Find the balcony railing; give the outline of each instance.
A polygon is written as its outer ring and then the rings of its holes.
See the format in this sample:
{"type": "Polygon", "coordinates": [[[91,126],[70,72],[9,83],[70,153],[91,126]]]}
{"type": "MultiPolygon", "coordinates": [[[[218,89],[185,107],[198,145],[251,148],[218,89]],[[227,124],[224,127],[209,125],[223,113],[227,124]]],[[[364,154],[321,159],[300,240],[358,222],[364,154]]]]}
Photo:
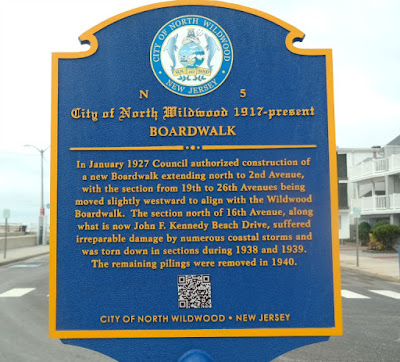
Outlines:
{"type": "Polygon", "coordinates": [[[400,209],[400,194],[393,194],[389,196],[389,208],[395,210],[396,210],[400,209]]]}
{"type": "Polygon", "coordinates": [[[400,194],[392,194],[388,196],[379,196],[365,197],[358,199],[354,199],[352,202],[352,207],[358,207],[361,209],[361,213],[370,213],[372,212],[383,213],[387,212],[388,213],[395,211],[400,211],[400,194]]]}
{"type": "Polygon", "coordinates": [[[359,164],[350,168],[350,179],[365,177],[370,176],[380,175],[386,172],[390,173],[391,172],[396,172],[396,171],[400,172],[400,154],[394,154],[386,158],[381,158],[364,161],[359,164]]]}

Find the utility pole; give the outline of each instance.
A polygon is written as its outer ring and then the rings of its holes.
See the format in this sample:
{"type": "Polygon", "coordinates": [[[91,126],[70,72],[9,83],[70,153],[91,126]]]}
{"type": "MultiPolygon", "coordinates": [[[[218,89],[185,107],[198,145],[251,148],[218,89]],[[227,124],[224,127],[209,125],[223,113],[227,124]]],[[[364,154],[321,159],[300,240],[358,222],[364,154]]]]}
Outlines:
{"type": "Polygon", "coordinates": [[[44,195],[44,190],[43,169],[43,161],[44,153],[50,146],[44,149],[40,149],[37,147],[33,145],[25,145],[25,147],[32,147],[34,148],[40,153],[41,157],[41,201],[40,206],[39,221],[38,240],[38,244],[45,244],[44,219],[45,219],[44,195]]]}

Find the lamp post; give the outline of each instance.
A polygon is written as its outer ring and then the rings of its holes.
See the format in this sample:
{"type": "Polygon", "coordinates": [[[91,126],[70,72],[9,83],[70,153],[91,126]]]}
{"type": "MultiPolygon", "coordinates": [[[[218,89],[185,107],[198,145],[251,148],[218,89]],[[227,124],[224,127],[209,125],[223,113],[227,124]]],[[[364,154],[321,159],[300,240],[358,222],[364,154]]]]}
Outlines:
{"type": "Polygon", "coordinates": [[[26,147],[32,147],[34,148],[40,153],[41,157],[41,202],[39,218],[38,242],[38,244],[45,244],[45,240],[44,225],[45,212],[44,203],[44,195],[43,174],[43,161],[44,153],[50,146],[44,149],[40,149],[37,147],[33,145],[23,145],[26,147]]]}

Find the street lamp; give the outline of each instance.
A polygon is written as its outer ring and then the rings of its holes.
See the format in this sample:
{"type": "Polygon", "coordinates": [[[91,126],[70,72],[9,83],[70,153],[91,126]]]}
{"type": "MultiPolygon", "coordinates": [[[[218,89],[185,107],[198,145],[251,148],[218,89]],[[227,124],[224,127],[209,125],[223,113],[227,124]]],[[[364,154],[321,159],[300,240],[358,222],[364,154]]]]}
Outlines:
{"type": "Polygon", "coordinates": [[[44,196],[43,175],[43,161],[44,153],[50,146],[44,149],[40,149],[33,145],[24,145],[24,147],[32,147],[36,149],[41,155],[41,205],[40,210],[39,221],[38,244],[45,244],[44,235],[45,237],[44,228],[44,219],[45,215],[44,200],[44,196]]]}

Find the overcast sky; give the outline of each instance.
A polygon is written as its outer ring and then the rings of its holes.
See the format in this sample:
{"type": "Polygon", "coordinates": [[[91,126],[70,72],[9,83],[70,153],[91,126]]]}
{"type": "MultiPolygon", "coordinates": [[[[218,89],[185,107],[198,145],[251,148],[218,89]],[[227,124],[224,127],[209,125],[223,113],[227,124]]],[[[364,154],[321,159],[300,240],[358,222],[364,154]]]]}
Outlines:
{"type": "MultiPolygon", "coordinates": [[[[117,14],[156,1],[96,0],[52,0],[46,1],[0,0],[0,210],[0,218],[4,208],[12,209],[10,222],[36,223],[40,205],[40,153],[33,148],[25,148],[25,143],[41,148],[50,146],[51,77],[51,52],[85,51],[88,47],[80,45],[78,37],[88,29],[117,14]]],[[[338,0],[332,1],[310,0],[253,0],[250,6],[279,18],[296,27],[306,34],[304,42],[296,45],[303,48],[333,48],[336,139],[339,147],[370,147],[376,145],[385,145],[399,134],[400,106],[400,69],[398,65],[400,54],[398,18],[400,14],[400,0],[338,0]]],[[[45,171],[45,204],[49,203],[49,165],[50,155],[48,150],[44,161],[45,171]]],[[[249,6],[249,1],[235,0],[230,2],[249,6]]]]}

